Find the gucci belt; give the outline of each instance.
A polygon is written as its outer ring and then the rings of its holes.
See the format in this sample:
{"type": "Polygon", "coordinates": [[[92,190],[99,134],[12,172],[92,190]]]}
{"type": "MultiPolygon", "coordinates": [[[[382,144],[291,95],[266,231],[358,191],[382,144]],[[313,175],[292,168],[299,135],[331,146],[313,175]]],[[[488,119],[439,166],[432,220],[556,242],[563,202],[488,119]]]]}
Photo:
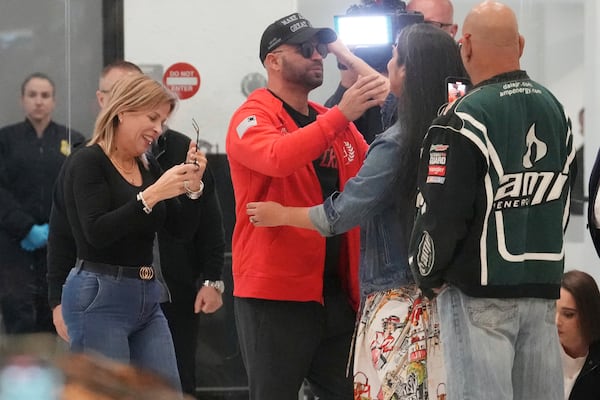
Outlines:
{"type": "Polygon", "coordinates": [[[149,280],[153,279],[154,275],[154,270],[152,266],[143,266],[139,268],[139,275],[140,279],[145,280],[149,280]]]}

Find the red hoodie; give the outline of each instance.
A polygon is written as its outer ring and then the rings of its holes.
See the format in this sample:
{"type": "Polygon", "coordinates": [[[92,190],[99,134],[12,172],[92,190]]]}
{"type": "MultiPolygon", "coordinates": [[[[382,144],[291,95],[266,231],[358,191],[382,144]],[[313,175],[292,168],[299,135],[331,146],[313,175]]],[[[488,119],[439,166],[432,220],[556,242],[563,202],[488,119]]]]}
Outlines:
{"type": "MultiPolygon", "coordinates": [[[[340,190],[343,190],[345,182],[356,174],[364,161],[368,145],[353,124],[349,122],[337,107],[330,109],[308,102],[318,112],[317,121],[300,129],[284,108],[282,102],[266,89],[260,89],[253,92],[232,117],[228,131],[226,145],[236,203],[236,221],[232,242],[232,255],[234,286],[234,296],[241,297],[293,301],[322,301],[325,248],[325,238],[315,231],[287,226],[268,228],[256,228],[250,224],[245,205],[252,201],[274,201],[287,206],[311,206],[323,203],[321,188],[312,162],[332,146],[338,161],[340,190]]],[[[359,303],[358,275],[360,229],[355,228],[345,234],[340,256],[340,276],[355,310],[359,303]]]]}

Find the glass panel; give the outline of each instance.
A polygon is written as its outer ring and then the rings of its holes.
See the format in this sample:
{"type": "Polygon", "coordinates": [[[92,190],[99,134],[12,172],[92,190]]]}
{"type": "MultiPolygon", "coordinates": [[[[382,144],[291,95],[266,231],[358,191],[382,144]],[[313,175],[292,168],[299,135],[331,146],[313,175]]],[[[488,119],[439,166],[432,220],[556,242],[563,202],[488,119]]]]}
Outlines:
{"type": "MultiPolygon", "coordinates": [[[[102,2],[75,0],[3,0],[0,9],[0,88],[0,127],[13,126],[2,131],[0,141],[0,294],[0,321],[12,332],[53,330],[52,318],[47,305],[45,274],[45,250],[31,251],[23,250],[21,241],[28,232],[22,232],[32,223],[42,226],[48,222],[54,176],[62,160],[60,154],[67,154],[70,146],[61,139],[50,139],[62,129],[48,124],[50,120],[90,136],[96,113],[95,94],[98,74],[102,67],[102,2]],[[26,78],[33,73],[45,74],[54,84],[52,100],[52,85],[45,79],[33,79],[25,88],[25,97],[22,96],[22,86],[26,78]],[[39,127],[40,139],[36,138],[36,132],[31,126],[39,127]],[[38,323],[32,325],[28,320],[38,318],[38,323]],[[25,123],[27,114],[33,125],[25,123]],[[51,96],[44,99],[44,92],[51,96]]],[[[67,346],[53,336],[38,334],[33,336],[3,335],[3,328],[0,332],[0,356],[10,353],[29,353],[46,356],[63,351],[67,346]]]]}
{"type": "Polygon", "coordinates": [[[0,110],[0,124],[4,125],[24,120],[24,115],[20,103],[20,92],[22,82],[29,73],[40,72],[47,74],[54,82],[56,87],[56,107],[52,119],[87,134],[91,132],[96,112],[95,95],[98,74],[102,67],[102,1],[58,0],[40,2],[35,0],[3,0],[0,16],[0,49],[2,60],[2,69],[0,73],[0,85],[3,89],[0,93],[3,106],[0,110]]]}

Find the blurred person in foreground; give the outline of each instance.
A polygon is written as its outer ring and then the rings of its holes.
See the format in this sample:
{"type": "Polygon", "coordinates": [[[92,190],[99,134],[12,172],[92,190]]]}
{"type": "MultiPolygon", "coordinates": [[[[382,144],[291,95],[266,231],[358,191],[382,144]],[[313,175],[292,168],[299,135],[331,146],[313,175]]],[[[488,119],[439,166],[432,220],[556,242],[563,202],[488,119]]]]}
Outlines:
{"type": "Polygon", "coordinates": [[[60,400],[131,400],[135,399],[144,400],[190,400],[194,397],[184,395],[166,380],[152,371],[129,365],[97,355],[83,354],[72,354],[59,359],[54,363],[63,378],[63,386],[61,391],[60,400]]]}
{"type": "Polygon", "coordinates": [[[506,5],[493,1],[486,1],[474,7],[466,17],[459,42],[464,66],[474,85],[472,90],[448,106],[432,124],[423,143],[418,173],[417,213],[409,251],[411,267],[418,283],[428,296],[436,294],[447,375],[448,399],[562,399],[562,371],[554,316],[564,265],[564,233],[568,219],[570,185],[575,154],[570,122],[558,100],[543,86],[530,79],[519,63],[525,41],[519,33],[516,16],[506,5]]]}
{"type": "Polygon", "coordinates": [[[193,398],[183,395],[162,377],[150,371],[139,368],[98,355],[71,353],[52,360],[47,360],[33,356],[17,355],[2,360],[0,367],[0,399],[5,400],[131,400],[135,399],[152,400],[187,400],[193,398]]]}
{"type": "Polygon", "coordinates": [[[231,118],[226,142],[236,205],[236,220],[232,243],[235,315],[242,356],[246,367],[251,400],[295,400],[305,377],[314,393],[323,400],[352,398],[352,379],[345,373],[358,303],[358,278],[359,230],[325,240],[318,233],[289,227],[268,230],[254,228],[253,218],[246,215],[246,204],[250,201],[272,200],[296,206],[318,205],[334,191],[343,189],[345,182],[360,169],[368,146],[351,122],[368,108],[382,102],[389,90],[389,82],[348,50],[330,28],[315,28],[297,12],[279,19],[268,26],[261,37],[259,56],[268,74],[268,87],[253,92],[231,118]],[[356,68],[363,77],[348,90],[338,106],[329,109],[308,100],[309,93],[323,82],[323,58],[331,51],[350,68],[356,68]]]}
{"type": "Polygon", "coordinates": [[[598,286],[593,277],[582,271],[572,270],[565,273],[561,281],[560,297],[557,301],[556,322],[561,348],[564,376],[564,400],[590,400],[600,398],[600,318],[600,294],[598,286]]]}
{"type": "Polygon", "coordinates": [[[284,207],[274,202],[250,202],[247,207],[247,213],[254,218],[256,228],[288,225],[317,230],[322,235],[327,237],[340,234],[361,225],[360,287],[361,291],[361,313],[354,346],[354,398],[390,399],[408,397],[412,399],[431,399],[444,377],[441,348],[433,344],[440,337],[436,327],[435,306],[431,306],[415,285],[408,263],[408,242],[413,220],[416,189],[416,175],[420,145],[431,122],[446,99],[444,84],[446,76],[458,76],[464,72],[456,43],[440,29],[424,24],[416,24],[402,29],[388,65],[391,93],[399,99],[398,121],[375,139],[369,148],[366,159],[358,174],[347,182],[342,192],[336,192],[326,199],[325,203],[311,207],[284,207]],[[415,356],[417,346],[422,350],[419,356],[415,356]],[[421,340],[413,341],[418,335],[423,335],[421,340]],[[401,355],[413,353],[410,359],[401,355]]]}

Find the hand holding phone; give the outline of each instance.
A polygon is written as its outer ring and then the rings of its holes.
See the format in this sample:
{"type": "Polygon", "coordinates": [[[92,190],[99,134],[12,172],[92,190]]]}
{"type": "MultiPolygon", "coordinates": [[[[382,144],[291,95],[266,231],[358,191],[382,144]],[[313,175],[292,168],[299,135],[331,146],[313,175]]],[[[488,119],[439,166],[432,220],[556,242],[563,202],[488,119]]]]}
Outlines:
{"type": "Polygon", "coordinates": [[[462,77],[446,77],[445,83],[447,98],[448,103],[451,103],[457,99],[465,95],[470,88],[471,84],[468,78],[462,77]]]}

